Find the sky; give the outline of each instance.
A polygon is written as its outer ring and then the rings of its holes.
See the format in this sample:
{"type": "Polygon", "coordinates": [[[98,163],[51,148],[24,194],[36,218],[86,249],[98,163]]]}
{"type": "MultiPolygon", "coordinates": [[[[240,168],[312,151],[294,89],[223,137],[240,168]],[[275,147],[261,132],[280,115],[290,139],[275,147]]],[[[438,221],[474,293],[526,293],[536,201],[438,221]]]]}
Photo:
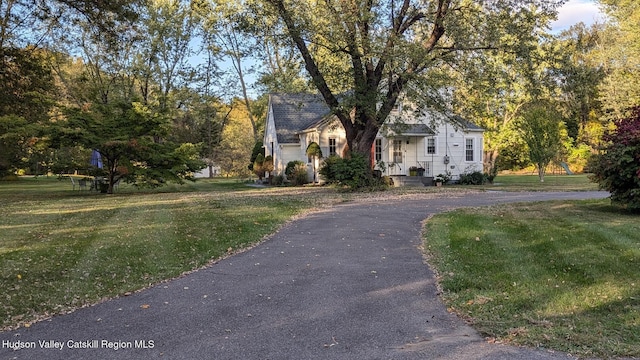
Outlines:
{"type": "Polygon", "coordinates": [[[559,10],[558,19],[551,24],[553,32],[558,32],[567,29],[572,25],[579,23],[581,21],[588,25],[590,25],[597,21],[603,22],[604,16],[600,10],[598,4],[593,0],[568,0],[559,10]]]}

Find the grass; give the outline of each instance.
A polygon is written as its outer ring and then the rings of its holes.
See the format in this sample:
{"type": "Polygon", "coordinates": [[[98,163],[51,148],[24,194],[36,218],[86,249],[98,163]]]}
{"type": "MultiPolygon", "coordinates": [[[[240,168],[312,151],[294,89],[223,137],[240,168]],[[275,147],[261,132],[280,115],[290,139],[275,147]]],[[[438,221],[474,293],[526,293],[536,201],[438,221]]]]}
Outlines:
{"type": "MultiPolygon", "coordinates": [[[[0,329],[28,326],[34,321],[138,290],[198,268],[241,249],[251,247],[291,218],[310,209],[362,197],[418,195],[425,193],[452,193],[474,189],[518,191],[533,190],[595,190],[585,176],[550,176],[543,185],[533,176],[501,175],[496,180],[497,184],[480,187],[448,186],[440,188],[396,188],[382,194],[340,193],[326,187],[257,189],[233,180],[200,181],[150,190],[140,190],[123,184],[115,195],[107,195],[86,191],[72,191],[70,181],[44,178],[0,182],[0,283],[4,290],[0,298],[0,329]]],[[[580,354],[640,354],[638,271],[639,251],[637,218],[615,212],[603,202],[541,204],[470,210],[435,217],[429,224],[429,246],[447,288],[445,299],[450,307],[474,322],[483,333],[500,341],[557,348],[580,354]]]]}
{"type": "Polygon", "coordinates": [[[485,190],[518,191],[587,191],[598,190],[598,185],[591,182],[586,174],[572,175],[545,175],[545,182],[540,182],[537,175],[501,175],[496,176],[494,183],[481,186],[474,186],[473,188],[485,190]]]}
{"type": "Polygon", "coordinates": [[[112,196],[86,191],[71,191],[71,184],[66,181],[41,178],[0,183],[0,272],[0,286],[3,290],[0,305],[0,326],[5,329],[22,325],[53,314],[62,313],[109,298],[138,290],[197,268],[237,250],[252,246],[292,217],[308,209],[340,200],[325,189],[307,188],[255,189],[234,181],[205,181],[171,186],[154,191],[140,191],[123,186],[122,191],[112,196]]]}
{"type": "Polygon", "coordinates": [[[622,213],[608,205],[608,200],[575,202],[559,202],[504,205],[487,208],[465,209],[437,215],[426,224],[425,248],[438,274],[444,300],[449,308],[468,320],[479,331],[493,341],[562,350],[580,356],[619,357],[640,357],[640,222],[637,214],[622,213]]]}

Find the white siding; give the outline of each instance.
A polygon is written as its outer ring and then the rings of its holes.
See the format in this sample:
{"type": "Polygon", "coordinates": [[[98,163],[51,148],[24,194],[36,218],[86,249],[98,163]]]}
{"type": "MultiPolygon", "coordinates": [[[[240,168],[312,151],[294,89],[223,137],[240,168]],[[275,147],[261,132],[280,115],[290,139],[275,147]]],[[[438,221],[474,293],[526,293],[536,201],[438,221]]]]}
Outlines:
{"type": "Polygon", "coordinates": [[[437,127],[435,135],[413,136],[400,136],[390,138],[383,142],[383,160],[388,166],[393,164],[393,140],[401,140],[403,163],[388,168],[386,175],[409,175],[409,168],[413,166],[425,168],[425,176],[435,176],[449,172],[454,180],[459,178],[460,173],[474,171],[482,171],[482,152],[483,135],[482,131],[465,131],[456,128],[449,124],[442,124],[437,127]],[[466,139],[472,139],[474,146],[474,161],[467,161],[466,157],[465,146],[466,139]],[[435,152],[430,154],[427,149],[429,137],[435,140],[435,152]]]}
{"type": "Polygon", "coordinates": [[[334,122],[324,127],[320,132],[318,142],[321,148],[324,157],[329,157],[330,153],[329,144],[329,139],[331,138],[336,139],[336,155],[341,157],[346,147],[346,135],[344,130],[340,124],[336,120],[334,122]]]}
{"type": "MultiPolygon", "coordinates": [[[[467,171],[483,171],[483,134],[482,130],[464,131],[448,124],[443,117],[432,135],[428,134],[392,137],[386,138],[379,132],[378,137],[382,139],[382,160],[386,165],[385,175],[409,175],[409,168],[413,166],[425,168],[425,176],[435,176],[439,174],[449,172],[453,179],[458,179],[459,175],[467,171]],[[402,149],[402,163],[392,167],[393,161],[393,140],[400,140],[402,149]],[[473,139],[473,161],[467,161],[465,150],[466,139],[473,139]],[[428,153],[428,138],[435,139],[435,153],[428,153]]],[[[312,142],[318,142],[325,158],[329,156],[329,139],[336,139],[336,154],[341,157],[346,147],[346,134],[340,123],[336,120],[317,129],[301,133],[299,143],[291,144],[278,144],[272,109],[270,105],[268,114],[264,137],[265,155],[273,155],[276,174],[283,173],[288,162],[298,160],[308,164],[311,169],[306,152],[308,145],[312,142]]],[[[431,126],[433,122],[426,115],[424,119],[412,119],[407,112],[396,112],[391,117],[403,117],[406,122],[422,123],[431,126]]]]}
{"type": "Polygon", "coordinates": [[[263,143],[265,150],[265,156],[273,156],[274,166],[274,173],[277,174],[281,171],[284,171],[286,156],[283,151],[283,147],[278,141],[276,132],[275,125],[273,118],[273,112],[270,105],[268,114],[266,125],[264,138],[263,143]]]}
{"type": "Polygon", "coordinates": [[[288,162],[292,161],[299,160],[306,162],[306,158],[302,159],[300,156],[300,148],[299,144],[285,144],[281,146],[281,155],[278,162],[275,168],[275,173],[284,175],[284,171],[288,162]]]}

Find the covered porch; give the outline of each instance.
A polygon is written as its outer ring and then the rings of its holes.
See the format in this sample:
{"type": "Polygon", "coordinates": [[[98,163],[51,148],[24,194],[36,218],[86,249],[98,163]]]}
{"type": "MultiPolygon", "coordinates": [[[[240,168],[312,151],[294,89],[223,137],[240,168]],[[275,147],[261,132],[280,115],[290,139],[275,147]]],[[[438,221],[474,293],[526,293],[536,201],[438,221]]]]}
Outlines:
{"type": "Polygon", "coordinates": [[[428,155],[430,144],[435,147],[435,142],[427,140],[434,137],[434,131],[424,124],[414,124],[396,130],[393,135],[388,136],[387,140],[386,149],[382,153],[382,159],[386,164],[386,175],[391,176],[394,180],[394,184],[409,185],[431,185],[434,176],[433,171],[433,160],[428,155]]]}

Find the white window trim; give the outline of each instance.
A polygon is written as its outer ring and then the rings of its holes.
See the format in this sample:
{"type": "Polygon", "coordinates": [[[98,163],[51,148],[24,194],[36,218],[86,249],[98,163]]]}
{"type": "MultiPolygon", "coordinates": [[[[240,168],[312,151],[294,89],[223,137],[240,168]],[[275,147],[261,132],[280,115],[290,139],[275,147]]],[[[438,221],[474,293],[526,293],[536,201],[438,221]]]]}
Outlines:
{"type": "Polygon", "coordinates": [[[464,140],[464,158],[465,162],[472,163],[478,162],[476,161],[477,157],[478,159],[476,148],[476,138],[472,137],[465,137],[464,140]],[[473,159],[468,161],[467,156],[467,140],[471,140],[472,144],[472,151],[473,159]]]}
{"type": "Polygon", "coordinates": [[[338,148],[339,144],[338,143],[338,139],[335,137],[329,137],[328,140],[328,146],[327,148],[329,156],[334,155],[338,156],[338,148]],[[334,142],[334,151],[332,155],[331,148],[332,148],[331,144],[331,140],[335,141],[334,142]]]}
{"type": "Polygon", "coordinates": [[[426,137],[425,140],[425,150],[424,148],[425,156],[427,156],[438,155],[439,151],[438,150],[438,138],[435,136],[431,137],[426,137]],[[434,153],[429,153],[428,150],[428,146],[430,138],[434,140],[434,153]]]}

